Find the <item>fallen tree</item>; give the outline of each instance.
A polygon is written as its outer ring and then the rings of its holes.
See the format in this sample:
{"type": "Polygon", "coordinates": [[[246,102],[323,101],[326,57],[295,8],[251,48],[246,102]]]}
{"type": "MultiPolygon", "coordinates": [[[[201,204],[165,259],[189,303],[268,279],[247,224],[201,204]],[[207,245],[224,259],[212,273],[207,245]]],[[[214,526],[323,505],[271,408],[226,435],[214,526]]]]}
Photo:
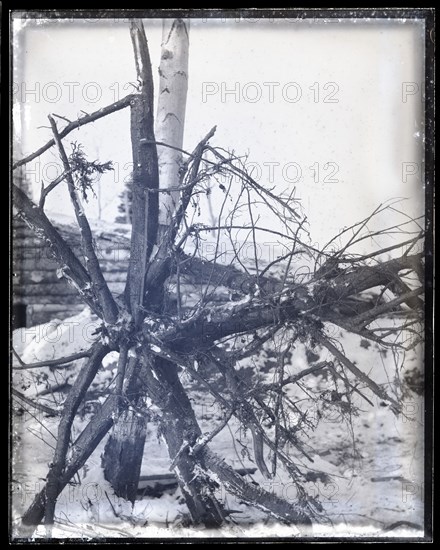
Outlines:
{"type": "MultiPolygon", "coordinates": [[[[44,199],[55,186],[53,182],[43,186],[38,206],[14,183],[13,202],[18,215],[48,244],[60,267],[60,273],[102,322],[98,341],[87,352],[84,364],[65,401],[60,420],[54,457],[44,486],[22,518],[23,524],[34,527],[44,521],[49,530],[54,522],[57,498],[108,432],[113,429],[105,450],[104,469],[118,495],[135,500],[148,415],[141,406],[147,397],[159,413],[160,431],[166,442],[171,464],[194,523],[218,526],[229,519],[216,493],[219,482],[231,493],[282,522],[308,527],[319,512],[304,488],[304,473],[286,449],[291,444],[311,462],[300,437],[308,418],[290,402],[286,389],[318,371],[328,370],[345,387],[344,398],[348,415],[354,393],[373,406],[366,390],[388,404],[397,415],[401,410],[400,402],[352,361],[327,329],[334,325],[391,350],[409,350],[423,341],[424,279],[421,220],[408,219],[378,230],[368,230],[369,224],[394,205],[381,205],[372,215],[342,232],[322,250],[311,245],[307,232],[307,220],[293,192],[279,193],[255,181],[247,171],[245,159],[212,144],[216,128],[211,129],[190,154],[174,144],[160,143],[180,152],[184,159],[177,172],[172,170],[165,184],[159,180],[158,144],[154,135],[152,74],[146,37],[141,21],[132,20],[130,29],[140,91],[91,115],[85,115],[59,131],[55,118],[49,116],[54,138],[36,152],[15,163],[17,169],[56,145],[65,172],[56,185],[65,181],[82,237],[83,255],[77,257],[44,212],[44,199]],[[131,250],[126,290],[118,300],[110,293],[94,249],[93,235],[81,205],[85,169],[92,173],[106,168],[66,154],[63,141],[71,131],[123,108],[130,108],[132,153],[134,163],[131,250]],[[248,482],[210,449],[209,443],[233,418],[252,433],[255,462],[264,476],[272,477],[279,465],[287,471],[298,490],[297,502],[289,502],[248,482]],[[119,351],[118,374],[108,397],[76,440],[71,443],[72,425],[79,406],[108,351],[119,351]],[[195,380],[217,401],[226,416],[211,435],[203,434],[181,376],[183,372],[195,380]],[[258,354],[268,342],[278,351],[273,383],[262,380],[250,381],[240,376],[239,361],[258,354]],[[292,375],[287,373],[285,360],[295,342],[301,342],[309,349],[326,348],[331,359],[292,375]],[[193,221],[203,199],[216,187],[222,197],[216,224],[209,226],[193,221]],[[265,264],[258,255],[259,234],[265,233],[280,242],[285,252],[265,264]],[[366,254],[358,251],[365,242],[385,241],[398,232],[402,238],[366,254]],[[194,285],[198,293],[197,300],[185,304],[180,287],[185,283],[194,285]],[[212,258],[208,258],[201,245],[206,234],[215,235],[212,258]],[[259,225],[258,215],[264,209],[275,219],[272,227],[259,225]],[[215,299],[218,288],[226,286],[232,299],[220,304],[215,299]],[[222,238],[229,244],[233,257],[226,265],[222,260],[222,238]],[[391,316],[395,319],[391,327],[384,327],[380,321],[391,316]],[[269,449],[273,460],[269,469],[263,450],[269,449]],[[240,251],[244,243],[253,253],[244,258],[240,251]],[[173,200],[158,201],[160,193],[172,194],[173,200]],[[158,238],[160,204],[166,204],[167,211],[162,213],[158,238]]],[[[175,23],[182,33],[182,21],[175,23]]]]}

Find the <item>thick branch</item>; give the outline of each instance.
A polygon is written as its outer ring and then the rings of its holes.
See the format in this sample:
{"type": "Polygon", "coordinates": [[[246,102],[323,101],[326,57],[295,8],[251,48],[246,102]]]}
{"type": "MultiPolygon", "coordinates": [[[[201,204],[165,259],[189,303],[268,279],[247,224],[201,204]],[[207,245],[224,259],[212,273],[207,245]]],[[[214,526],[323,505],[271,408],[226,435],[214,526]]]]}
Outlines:
{"type": "MultiPolygon", "coordinates": [[[[95,413],[93,417],[72,445],[72,453],[68,463],[65,469],[60,476],[57,488],[59,494],[80,468],[84,465],[99,443],[111,428],[116,417],[120,401],[119,395],[110,395],[102,405],[100,410],[95,413]]],[[[29,508],[24,515],[22,521],[24,525],[36,526],[40,524],[45,514],[47,484],[37,495],[29,508]]],[[[130,395],[135,385],[138,385],[138,378],[140,365],[139,361],[129,361],[124,389],[126,395],[130,395]]]]}
{"type": "Polygon", "coordinates": [[[155,142],[154,128],[153,81],[147,41],[142,23],[137,20],[132,20],[130,29],[136,65],[138,79],[141,84],[141,93],[132,104],[131,115],[131,137],[133,164],[132,228],[130,262],[125,293],[127,306],[138,324],[142,316],[146,267],[154,245],[156,241],[158,220],[158,194],[147,191],[159,188],[158,157],[155,142]]]}
{"type": "MultiPolygon", "coordinates": [[[[256,288],[257,278],[252,276],[238,269],[232,265],[224,265],[195,257],[191,257],[179,251],[176,260],[179,264],[179,270],[181,275],[186,277],[195,284],[210,284],[213,286],[224,286],[234,291],[238,291],[246,295],[254,292],[256,288]]],[[[265,277],[260,275],[258,279],[258,283],[261,290],[266,294],[277,292],[282,290],[282,282],[275,278],[267,276],[265,277]]]]}
{"type": "Polygon", "coordinates": [[[420,253],[409,256],[403,256],[372,266],[364,266],[358,267],[349,272],[340,274],[335,280],[334,293],[340,299],[359,293],[376,286],[384,285],[395,280],[397,274],[402,270],[407,269],[416,270],[418,265],[422,262],[423,255],[420,253]]]}
{"type": "Polygon", "coordinates": [[[299,507],[266,491],[260,487],[248,483],[223,460],[205,447],[202,452],[204,458],[208,468],[220,478],[226,490],[230,493],[244,500],[253,506],[262,510],[278,520],[288,524],[295,524],[301,531],[303,525],[311,526],[311,521],[307,514],[299,507]]]}
{"type": "MultiPolygon", "coordinates": [[[[84,115],[84,116],[68,124],[59,134],[61,139],[67,136],[72,131],[106,116],[112,113],[122,109],[130,105],[133,97],[131,94],[108,106],[104,107],[93,113],[84,115]]],[[[14,163],[12,167],[13,170],[31,161],[40,156],[49,149],[55,145],[54,139],[52,139],[43,146],[33,153],[22,159],[14,163]]]]}
{"type": "MultiPolygon", "coordinates": [[[[401,278],[397,278],[394,283],[391,287],[392,292],[398,296],[405,295],[405,303],[411,308],[415,310],[423,311],[425,305],[423,300],[417,296],[411,296],[411,289],[401,278]]],[[[424,280],[422,279],[419,281],[423,284],[424,280]]],[[[414,271],[418,274],[417,270],[414,271]]]]}
{"type": "Polygon", "coordinates": [[[91,280],[86,270],[67,243],[45,215],[27,196],[19,187],[14,184],[12,186],[14,207],[18,210],[19,214],[27,224],[36,234],[40,238],[47,242],[53,255],[59,264],[63,275],[67,280],[80,294],[83,299],[99,317],[102,317],[101,309],[91,291],[91,280]]]}
{"type": "Polygon", "coordinates": [[[187,444],[192,447],[202,435],[189,398],[179,379],[177,365],[158,357],[154,358],[144,353],[145,375],[149,396],[162,413],[161,430],[167,443],[169,455],[172,460],[179,483],[192,517],[194,521],[216,526],[220,525],[224,520],[224,512],[221,505],[214,496],[212,482],[206,475],[206,468],[202,457],[193,457],[187,444]]]}
{"type": "Polygon", "coordinates": [[[87,265],[98,300],[102,309],[105,321],[111,324],[116,322],[118,315],[118,308],[115,301],[112,296],[101,270],[100,265],[93,244],[93,238],[89,223],[79,199],[77,190],[72,176],[70,164],[59,134],[55,120],[49,115],[49,119],[61,160],[65,170],[69,193],[74,210],[77,222],[80,229],[82,240],[82,246],[87,265]]]}
{"type": "Polygon", "coordinates": [[[58,437],[53,462],[48,474],[47,478],[45,518],[45,523],[49,525],[53,524],[54,515],[56,500],[60,492],[59,485],[61,477],[66,465],[66,456],[68,451],[71,434],[71,427],[79,406],[85,394],[101,365],[102,360],[110,350],[107,346],[103,346],[99,341],[94,346],[90,357],[83,367],[69,392],[64,404],[63,411],[58,430],[58,437]]]}
{"type": "MultiPolygon", "coordinates": [[[[104,403],[99,411],[97,412],[78,438],[74,443],[72,456],[60,478],[57,487],[58,494],[62,491],[67,484],[77,472],[86,462],[97,446],[110,429],[113,424],[113,418],[112,413],[116,412],[119,398],[115,395],[111,395],[104,403]]],[[[35,527],[40,524],[44,517],[45,513],[47,484],[35,497],[32,503],[22,518],[22,524],[35,527]]]]}
{"type": "Polygon", "coordinates": [[[384,314],[392,312],[395,307],[401,304],[410,302],[424,292],[424,287],[419,288],[409,292],[372,309],[360,314],[351,319],[351,322],[356,326],[364,327],[374,320],[384,314]]]}
{"type": "Polygon", "coordinates": [[[391,260],[373,267],[360,266],[335,278],[332,285],[324,280],[318,288],[315,283],[293,287],[281,296],[277,295],[263,299],[248,297],[240,301],[218,306],[207,307],[197,315],[157,336],[162,340],[167,341],[173,349],[188,350],[196,346],[211,345],[214,341],[236,333],[252,331],[273,324],[296,320],[300,317],[304,317],[309,313],[320,317],[321,321],[329,321],[337,324],[340,315],[337,309],[343,299],[374,287],[386,284],[395,278],[397,273],[404,269],[412,268],[421,260],[421,254],[391,260]]]}

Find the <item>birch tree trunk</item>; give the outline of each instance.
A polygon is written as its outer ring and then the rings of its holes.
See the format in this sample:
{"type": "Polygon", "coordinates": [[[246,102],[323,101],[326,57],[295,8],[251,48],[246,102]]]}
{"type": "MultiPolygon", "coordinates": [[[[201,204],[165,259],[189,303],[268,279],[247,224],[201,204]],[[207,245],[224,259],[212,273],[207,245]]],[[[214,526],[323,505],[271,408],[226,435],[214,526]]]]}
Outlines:
{"type": "MultiPolygon", "coordinates": [[[[187,23],[180,19],[163,21],[162,47],[159,72],[160,76],[159,95],[156,125],[156,140],[180,149],[182,148],[187,91],[188,72],[188,30],[187,23]]],[[[133,107],[131,124],[134,171],[133,194],[133,222],[133,232],[138,231],[142,234],[142,224],[138,223],[136,228],[136,210],[140,219],[144,219],[144,228],[149,229],[149,235],[155,234],[150,224],[157,223],[157,202],[152,207],[147,202],[157,198],[157,194],[145,194],[145,176],[154,172],[154,166],[143,168],[143,149],[142,139],[155,140],[151,130],[152,114],[152,78],[147,46],[142,39],[136,38],[136,31],[132,28],[132,38],[138,60],[137,67],[143,86],[147,88],[144,99],[140,101],[141,111],[133,107]],[[142,200],[147,201],[145,206],[138,207],[142,200]]],[[[115,423],[104,453],[103,460],[105,476],[118,496],[134,501],[140,473],[145,443],[145,428],[144,419],[127,411],[122,411],[119,421],[115,423]]],[[[179,171],[183,157],[178,150],[163,146],[158,146],[159,187],[177,187],[179,180],[179,171]]],[[[159,222],[159,240],[171,221],[171,216],[178,201],[179,192],[160,193],[158,210],[159,222]]],[[[126,293],[126,298],[131,307],[132,315],[137,318],[136,306],[139,301],[139,294],[144,292],[143,283],[137,292],[138,282],[135,281],[126,293]]],[[[150,251],[148,249],[144,264],[141,257],[133,267],[133,271],[145,273],[150,251]]],[[[141,239],[132,250],[132,254],[145,256],[141,239]]],[[[162,296],[162,288],[155,288],[155,292],[162,296]]],[[[156,299],[156,305],[162,301],[156,299]]]]}
{"type": "MultiPolygon", "coordinates": [[[[161,188],[177,187],[179,183],[179,171],[182,165],[182,154],[177,149],[182,149],[187,95],[188,79],[189,29],[189,22],[181,19],[169,20],[163,20],[161,54],[159,71],[160,79],[155,133],[157,141],[178,148],[174,149],[158,144],[159,180],[161,188]]],[[[167,193],[160,193],[159,202],[159,215],[160,233],[170,223],[171,217],[178,203],[179,197],[179,191],[171,191],[167,193]]]]}

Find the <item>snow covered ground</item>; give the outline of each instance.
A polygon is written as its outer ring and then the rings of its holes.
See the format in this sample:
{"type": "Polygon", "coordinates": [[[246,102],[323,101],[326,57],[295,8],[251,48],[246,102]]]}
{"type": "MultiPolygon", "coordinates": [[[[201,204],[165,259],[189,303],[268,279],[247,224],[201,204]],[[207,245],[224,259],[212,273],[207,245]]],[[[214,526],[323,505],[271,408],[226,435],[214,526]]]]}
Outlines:
{"type": "MultiPolygon", "coordinates": [[[[355,399],[357,414],[351,416],[350,423],[342,414],[342,403],[315,402],[311,397],[327,385],[325,375],[306,377],[301,388],[294,386],[289,397],[308,413],[316,427],[307,431],[304,439],[309,461],[294,447],[289,451],[299,468],[307,474],[306,491],[322,505],[322,522],[313,526],[313,536],[423,536],[423,455],[423,398],[405,385],[405,373],[416,367],[421,368],[421,352],[409,354],[396,360],[391,353],[380,352],[374,344],[369,345],[354,335],[337,334],[351,360],[391,394],[404,390],[403,414],[397,416],[365,387],[361,392],[373,402],[374,408],[359,395],[355,399]]],[[[70,485],[65,488],[57,503],[54,537],[94,539],[98,538],[243,537],[296,537],[299,533],[295,527],[284,526],[266,518],[262,513],[229,495],[220,487],[217,494],[232,512],[231,523],[219,531],[187,526],[188,513],[179,490],[173,488],[158,498],[143,496],[133,505],[116,497],[103,477],[100,457],[105,444],[104,439],[70,485]]],[[[13,428],[13,461],[12,496],[14,537],[28,536],[18,521],[44,483],[52,456],[59,419],[34,410],[18,399],[14,403],[13,428]]],[[[97,324],[86,310],[77,316],[14,332],[12,344],[25,362],[35,362],[71,354],[91,346],[97,324]]],[[[53,408],[59,407],[68,383],[74,378],[81,364],[80,360],[70,368],[53,370],[46,368],[14,371],[13,386],[21,393],[53,408]],[[47,388],[56,386],[59,391],[50,394],[47,388]]],[[[250,442],[250,435],[240,430],[236,421],[232,420],[212,441],[212,449],[222,455],[234,468],[255,467],[252,456],[240,451],[250,442]]],[[[97,403],[102,401],[115,373],[117,354],[113,353],[105,359],[92,387],[86,406],[82,408],[73,428],[74,437],[84,427],[97,403]]],[[[155,424],[149,423],[142,475],[169,473],[169,461],[165,444],[158,439],[155,424]]],[[[209,433],[221,420],[221,411],[201,387],[185,377],[203,431],[209,433]]],[[[294,501],[297,491],[283,469],[279,467],[275,478],[267,481],[257,470],[251,479],[266,489],[294,501]]],[[[258,370],[267,381],[273,380],[269,365],[274,356],[266,349],[254,362],[241,365],[258,370]]],[[[297,345],[287,368],[293,374],[309,365],[304,346],[297,345]]],[[[41,526],[34,535],[38,538],[46,535],[41,526]]],[[[323,350],[319,359],[324,361],[327,352],[323,350]]],[[[270,458],[266,447],[267,464],[270,458]]]]}

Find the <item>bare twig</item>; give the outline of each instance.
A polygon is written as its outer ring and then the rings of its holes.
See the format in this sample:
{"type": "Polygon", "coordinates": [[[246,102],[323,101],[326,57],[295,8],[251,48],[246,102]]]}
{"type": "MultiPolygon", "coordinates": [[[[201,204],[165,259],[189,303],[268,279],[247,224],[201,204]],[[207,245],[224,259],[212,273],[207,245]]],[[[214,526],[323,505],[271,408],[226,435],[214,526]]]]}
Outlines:
{"type": "Polygon", "coordinates": [[[280,382],[276,383],[264,384],[260,387],[262,391],[277,390],[281,387],[291,384],[295,384],[303,378],[309,375],[318,371],[326,368],[330,368],[333,366],[333,362],[329,361],[325,361],[309,367],[305,369],[294,375],[284,378],[280,384],[280,382]]]}
{"type": "Polygon", "coordinates": [[[401,410],[401,405],[393,399],[378,385],[368,376],[357,367],[340,351],[331,343],[329,339],[317,333],[315,335],[316,340],[329,350],[332,355],[356,377],[366,385],[377,396],[381,399],[390,402],[395,413],[398,414],[401,410]]]}
{"type": "Polygon", "coordinates": [[[60,412],[56,410],[44,405],[34,401],[25,396],[25,395],[14,388],[11,388],[12,395],[13,395],[26,403],[35,409],[39,410],[51,416],[59,416],[60,412]]]}
{"type": "Polygon", "coordinates": [[[373,407],[374,407],[374,403],[367,397],[356,387],[351,384],[350,383],[347,378],[343,377],[341,374],[337,372],[336,368],[334,366],[330,366],[329,368],[337,378],[339,378],[343,380],[345,385],[353,391],[362,397],[367,403],[373,407]]]}
{"type": "MultiPolygon", "coordinates": [[[[86,114],[82,117],[70,123],[59,133],[60,139],[62,139],[67,136],[72,131],[106,116],[112,113],[122,109],[130,105],[134,95],[129,95],[108,106],[102,108],[95,112],[90,114],[86,114]]],[[[43,146],[33,153],[22,159],[14,163],[12,167],[13,170],[31,161],[40,156],[49,149],[55,145],[55,140],[52,139],[43,146]]]]}
{"type": "Polygon", "coordinates": [[[56,367],[82,358],[89,357],[91,353],[91,349],[68,356],[63,357],[59,359],[48,360],[39,362],[31,363],[24,363],[13,347],[12,352],[19,362],[20,366],[13,367],[14,370],[26,370],[45,367],[56,367]]]}
{"type": "Polygon", "coordinates": [[[373,258],[391,251],[395,250],[404,246],[410,243],[410,245],[403,255],[407,256],[416,243],[422,239],[424,234],[421,232],[415,237],[407,240],[372,252],[368,254],[361,254],[355,255],[351,257],[344,256],[340,258],[341,263],[359,263],[368,259],[373,258]]]}
{"type": "Polygon", "coordinates": [[[65,121],[70,124],[72,123],[72,121],[66,117],[61,115],[59,115],[55,113],[53,113],[53,116],[65,121]]]}
{"type": "Polygon", "coordinates": [[[66,178],[68,172],[64,172],[54,180],[46,187],[45,188],[43,183],[42,182],[39,204],[39,208],[42,209],[44,208],[46,198],[49,193],[60,183],[66,178]]]}

